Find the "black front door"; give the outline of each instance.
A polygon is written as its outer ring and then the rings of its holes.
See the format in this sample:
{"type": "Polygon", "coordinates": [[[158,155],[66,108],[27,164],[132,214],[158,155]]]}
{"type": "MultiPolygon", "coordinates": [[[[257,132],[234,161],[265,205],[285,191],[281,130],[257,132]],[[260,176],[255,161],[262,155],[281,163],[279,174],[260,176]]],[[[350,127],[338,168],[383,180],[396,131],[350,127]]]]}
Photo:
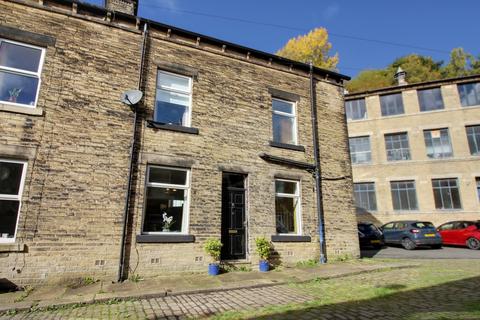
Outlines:
{"type": "Polygon", "coordinates": [[[245,190],[244,186],[245,176],[240,174],[227,173],[223,173],[222,186],[222,241],[223,245],[221,258],[224,260],[241,259],[245,259],[246,255],[246,228],[245,205],[245,190]]]}

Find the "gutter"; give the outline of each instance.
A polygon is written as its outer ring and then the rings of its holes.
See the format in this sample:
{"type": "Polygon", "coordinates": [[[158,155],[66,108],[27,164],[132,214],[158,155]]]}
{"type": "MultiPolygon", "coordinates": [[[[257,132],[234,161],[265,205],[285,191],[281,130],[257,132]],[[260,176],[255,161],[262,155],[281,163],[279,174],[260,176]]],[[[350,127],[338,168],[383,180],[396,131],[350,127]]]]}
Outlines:
{"type": "Polygon", "coordinates": [[[321,174],[320,157],[317,117],[316,98],[314,76],[313,77],[314,68],[312,63],[310,61],[310,99],[312,119],[312,135],[314,150],[314,159],[315,163],[314,167],[314,171],[316,190],[316,200],[317,206],[318,226],[319,239],[320,255],[319,261],[321,265],[327,263],[324,226],[324,219],[323,200],[322,191],[321,174]]]}
{"type": "MultiPolygon", "coordinates": [[[[125,251],[127,236],[127,229],[131,198],[132,178],[132,174],[134,163],[134,154],[137,137],[136,138],[138,111],[138,104],[131,109],[134,113],[134,118],[133,123],[129,162],[128,180],[125,201],[125,208],[123,217],[122,236],[120,250],[119,270],[118,271],[117,282],[120,282],[124,280],[126,266],[125,265],[125,251]]],[[[137,89],[141,91],[143,76],[143,72],[145,60],[146,47],[148,34],[148,26],[146,22],[144,25],[141,58],[138,79],[137,89]]]]}

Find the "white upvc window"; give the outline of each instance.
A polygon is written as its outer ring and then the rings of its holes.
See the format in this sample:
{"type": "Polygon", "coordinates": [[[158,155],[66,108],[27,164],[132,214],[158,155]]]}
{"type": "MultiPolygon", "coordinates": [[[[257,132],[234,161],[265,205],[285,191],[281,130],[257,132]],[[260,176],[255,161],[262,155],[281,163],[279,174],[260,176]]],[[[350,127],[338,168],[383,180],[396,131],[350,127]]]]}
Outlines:
{"type": "Polygon", "coordinates": [[[280,179],[275,179],[275,204],[276,226],[276,233],[282,235],[301,235],[302,233],[300,193],[300,185],[299,181],[280,179]]]}
{"type": "Polygon", "coordinates": [[[143,234],[188,234],[189,207],[190,187],[190,170],[184,169],[149,165],[147,169],[145,203],[142,231],[143,234]]]}
{"type": "Polygon", "coordinates": [[[0,159],[0,243],[10,243],[15,241],[21,206],[21,202],[27,166],[27,162],[23,161],[0,159]]]}
{"type": "Polygon", "coordinates": [[[296,103],[289,101],[283,100],[276,98],[272,98],[272,117],[273,139],[274,142],[282,143],[287,144],[297,145],[296,103]]]}
{"type": "Polygon", "coordinates": [[[45,53],[45,49],[40,47],[29,45],[0,38],[0,103],[32,108],[35,108],[38,100],[41,80],[41,74],[45,53]]]}
{"type": "Polygon", "coordinates": [[[191,125],[192,84],[192,78],[190,77],[179,75],[164,71],[158,70],[157,77],[156,101],[154,113],[154,121],[159,123],[176,125],[190,127],[191,125]]]}

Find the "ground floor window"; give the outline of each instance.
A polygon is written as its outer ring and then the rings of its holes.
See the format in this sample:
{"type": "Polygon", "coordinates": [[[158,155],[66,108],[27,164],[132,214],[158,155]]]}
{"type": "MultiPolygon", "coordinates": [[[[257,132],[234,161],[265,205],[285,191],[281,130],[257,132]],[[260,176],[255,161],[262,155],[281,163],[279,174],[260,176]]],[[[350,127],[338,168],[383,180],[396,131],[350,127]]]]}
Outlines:
{"type": "Polygon", "coordinates": [[[189,170],[154,166],[148,166],[147,171],[146,194],[144,218],[142,230],[144,234],[166,233],[187,233],[189,185],[189,170]]]}
{"type": "Polygon", "coordinates": [[[461,209],[461,205],[458,184],[458,179],[433,179],[432,184],[435,202],[436,209],[461,209]]]}
{"type": "Polygon", "coordinates": [[[418,207],[416,193],[415,181],[391,181],[391,193],[393,205],[393,210],[418,210],[418,207]]]}
{"type": "Polygon", "coordinates": [[[480,177],[476,177],[476,183],[477,193],[478,199],[480,202],[480,177]]]}
{"type": "Polygon", "coordinates": [[[278,234],[301,234],[300,202],[299,182],[289,180],[277,179],[275,182],[275,202],[276,224],[276,230],[278,234]]]}
{"type": "Polygon", "coordinates": [[[375,184],[372,182],[368,182],[364,183],[354,183],[354,190],[356,209],[358,213],[373,211],[376,211],[377,209],[375,190],[375,184]]]}
{"type": "Polygon", "coordinates": [[[14,242],[17,228],[23,188],[26,170],[26,162],[21,161],[7,160],[0,159],[0,242],[14,242]]]}

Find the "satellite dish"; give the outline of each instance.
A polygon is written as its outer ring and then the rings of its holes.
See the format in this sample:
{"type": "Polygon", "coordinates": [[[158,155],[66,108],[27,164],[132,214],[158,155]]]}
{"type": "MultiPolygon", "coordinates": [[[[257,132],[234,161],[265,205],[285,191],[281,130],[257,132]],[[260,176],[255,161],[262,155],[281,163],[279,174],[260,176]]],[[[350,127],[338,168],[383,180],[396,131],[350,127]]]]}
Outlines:
{"type": "Polygon", "coordinates": [[[125,92],[124,92],[121,97],[121,101],[126,104],[130,106],[136,105],[141,99],[142,99],[143,95],[142,91],[138,90],[129,90],[125,92]]]}

